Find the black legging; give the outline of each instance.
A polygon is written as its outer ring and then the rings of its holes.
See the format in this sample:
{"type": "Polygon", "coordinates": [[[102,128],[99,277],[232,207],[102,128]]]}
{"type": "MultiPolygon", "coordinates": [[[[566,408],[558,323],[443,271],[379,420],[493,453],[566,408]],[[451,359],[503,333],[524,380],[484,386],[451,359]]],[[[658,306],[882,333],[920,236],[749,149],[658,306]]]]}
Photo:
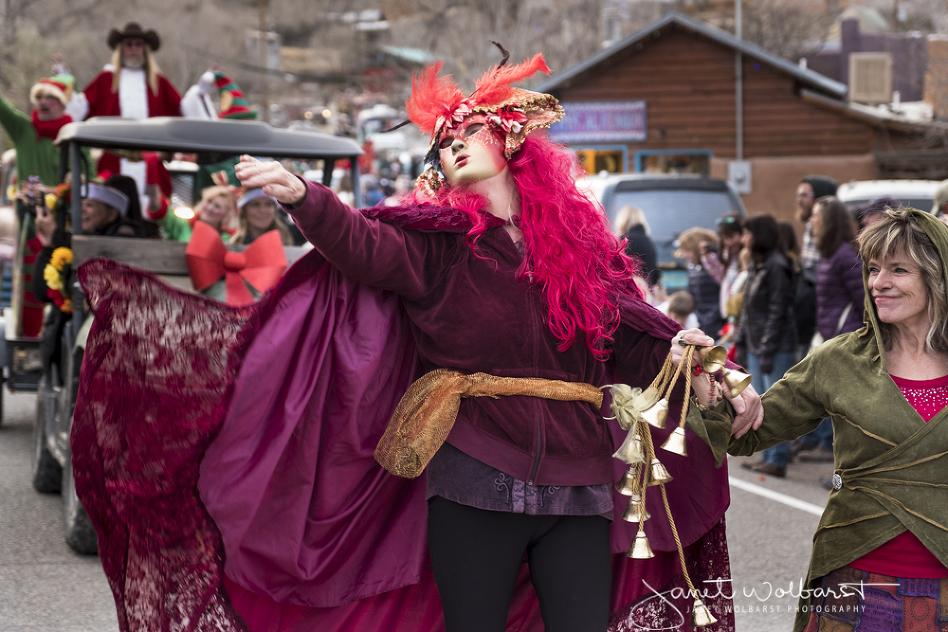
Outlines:
{"type": "Polygon", "coordinates": [[[608,520],[600,516],[537,516],[482,510],[435,497],[429,501],[428,535],[430,556],[435,579],[442,601],[447,632],[504,632],[522,555],[527,552],[532,583],[537,594],[546,632],[603,632],[608,625],[611,581],[611,562],[608,520]]]}

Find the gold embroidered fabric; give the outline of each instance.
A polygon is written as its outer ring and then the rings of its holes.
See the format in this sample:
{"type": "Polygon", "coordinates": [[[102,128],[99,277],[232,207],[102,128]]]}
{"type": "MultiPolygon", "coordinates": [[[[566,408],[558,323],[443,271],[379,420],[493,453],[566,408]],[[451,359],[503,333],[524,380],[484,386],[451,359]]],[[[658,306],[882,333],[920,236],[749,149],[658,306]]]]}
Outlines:
{"type": "Polygon", "coordinates": [[[499,377],[484,373],[466,374],[451,369],[437,369],[416,380],[401,399],[374,453],[377,462],[391,473],[404,478],[415,478],[419,476],[450,433],[456,419],[461,399],[469,397],[531,396],[562,401],[584,401],[598,408],[602,405],[603,391],[590,384],[531,378],[515,378],[499,377]]]}

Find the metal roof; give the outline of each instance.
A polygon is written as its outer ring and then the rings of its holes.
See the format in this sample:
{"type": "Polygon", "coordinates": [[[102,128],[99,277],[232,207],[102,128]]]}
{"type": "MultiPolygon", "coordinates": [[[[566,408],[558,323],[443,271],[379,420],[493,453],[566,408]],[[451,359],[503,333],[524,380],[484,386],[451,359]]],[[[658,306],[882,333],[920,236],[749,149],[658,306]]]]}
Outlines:
{"type": "Polygon", "coordinates": [[[260,121],[212,120],[190,119],[178,117],[157,117],[140,120],[125,119],[114,117],[96,117],[83,122],[70,123],[60,130],[56,143],[75,142],[81,145],[106,149],[118,149],[207,153],[230,155],[248,154],[278,158],[350,158],[363,154],[361,148],[354,140],[313,131],[276,128],[260,121]]]}
{"type": "Polygon", "coordinates": [[[542,92],[550,92],[560,88],[578,76],[591,70],[615,55],[634,45],[657,31],[671,25],[678,25],[783,71],[791,75],[804,83],[843,98],[847,91],[846,85],[772,54],[753,44],[736,38],[732,34],[703,22],[697,21],[676,12],[670,12],[666,16],[615,44],[602,52],[530,89],[542,92]]]}

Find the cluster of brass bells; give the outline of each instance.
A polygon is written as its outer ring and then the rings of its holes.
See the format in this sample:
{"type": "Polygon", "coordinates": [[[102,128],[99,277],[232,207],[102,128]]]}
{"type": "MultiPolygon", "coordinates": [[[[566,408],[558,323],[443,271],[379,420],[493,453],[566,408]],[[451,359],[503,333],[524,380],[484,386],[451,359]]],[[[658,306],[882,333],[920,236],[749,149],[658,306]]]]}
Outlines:
{"type": "MultiPolygon", "coordinates": [[[[672,481],[672,477],[656,456],[648,426],[665,429],[669,406],[668,398],[682,369],[690,373],[692,357],[697,356],[704,371],[712,374],[723,370],[723,386],[732,398],[740,394],[751,382],[751,375],[726,368],[726,349],[722,346],[689,348],[681,368],[675,367],[669,356],[663,369],[648,388],[644,390],[623,385],[612,385],[612,410],[621,428],[629,433],[613,456],[630,466],[615,486],[618,493],[630,499],[622,515],[623,520],[638,525],[637,533],[626,556],[635,559],[647,559],[655,557],[643,527],[645,521],[651,517],[646,507],[646,490],[658,485],[670,521],[671,516],[664,484],[672,481]]],[[[685,402],[679,426],[670,433],[661,447],[667,451],[687,457],[684,425],[688,408],[685,402]]],[[[701,627],[713,624],[717,621],[695,591],[684,568],[686,582],[695,598],[691,614],[692,627],[701,627]]],[[[673,520],[671,526],[676,533],[673,520]]]]}
{"type": "Polygon", "coordinates": [[[696,351],[702,362],[702,368],[709,373],[714,373],[723,370],[723,381],[731,398],[738,396],[745,388],[751,384],[752,376],[743,372],[726,368],[727,352],[726,348],[722,346],[702,347],[696,351]]]}

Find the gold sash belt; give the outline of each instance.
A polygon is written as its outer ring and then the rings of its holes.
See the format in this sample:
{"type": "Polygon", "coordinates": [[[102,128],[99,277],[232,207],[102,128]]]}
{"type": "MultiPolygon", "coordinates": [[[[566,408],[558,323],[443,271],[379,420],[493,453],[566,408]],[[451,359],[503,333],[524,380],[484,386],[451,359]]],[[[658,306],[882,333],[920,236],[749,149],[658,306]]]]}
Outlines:
{"type": "Polygon", "coordinates": [[[404,478],[417,478],[444,442],[453,427],[459,408],[461,398],[471,397],[530,396],[562,401],[584,401],[598,408],[602,405],[603,392],[591,384],[532,378],[499,377],[484,373],[467,374],[447,369],[437,369],[416,380],[401,399],[374,453],[377,462],[391,473],[404,478]]]}

